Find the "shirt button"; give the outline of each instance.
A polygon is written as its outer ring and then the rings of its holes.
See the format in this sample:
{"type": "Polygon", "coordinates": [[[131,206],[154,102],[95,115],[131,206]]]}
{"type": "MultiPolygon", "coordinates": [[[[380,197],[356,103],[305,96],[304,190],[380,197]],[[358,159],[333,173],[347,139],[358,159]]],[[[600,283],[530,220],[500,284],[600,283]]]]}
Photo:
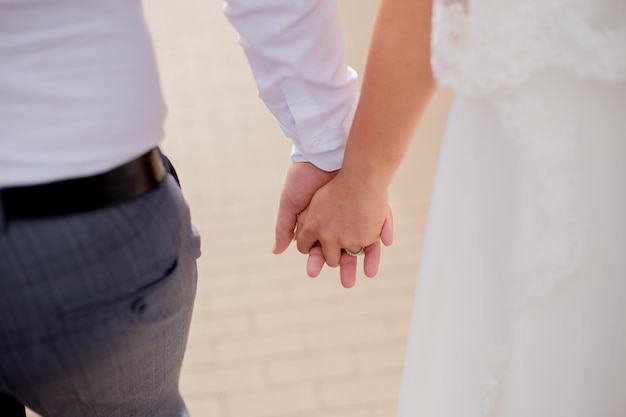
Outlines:
{"type": "Polygon", "coordinates": [[[310,143],[312,147],[315,147],[319,145],[319,140],[318,138],[315,138],[311,139],[310,143]]]}

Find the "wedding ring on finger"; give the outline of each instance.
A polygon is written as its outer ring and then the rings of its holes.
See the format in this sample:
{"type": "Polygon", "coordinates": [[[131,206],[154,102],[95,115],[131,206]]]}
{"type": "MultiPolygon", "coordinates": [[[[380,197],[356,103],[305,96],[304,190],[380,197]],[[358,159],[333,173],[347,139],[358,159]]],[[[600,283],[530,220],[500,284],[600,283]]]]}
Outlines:
{"type": "Polygon", "coordinates": [[[365,252],[365,247],[361,247],[358,251],[354,252],[349,250],[345,248],[343,248],[343,251],[350,256],[355,257],[357,257],[364,254],[365,252]]]}

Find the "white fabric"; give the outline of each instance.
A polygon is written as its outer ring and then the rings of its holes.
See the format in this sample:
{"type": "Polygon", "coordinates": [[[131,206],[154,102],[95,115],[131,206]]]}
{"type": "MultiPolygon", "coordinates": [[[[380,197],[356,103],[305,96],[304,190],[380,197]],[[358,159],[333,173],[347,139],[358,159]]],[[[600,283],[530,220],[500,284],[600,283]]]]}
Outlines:
{"type": "MultiPolygon", "coordinates": [[[[41,183],[99,173],[125,162],[156,146],[163,135],[162,126],[165,114],[151,42],[144,20],[140,0],[0,0],[0,188],[41,183]]],[[[241,34],[241,39],[260,90],[260,95],[294,144],[293,160],[309,161],[326,170],[334,170],[341,166],[345,144],[357,98],[357,76],[346,64],[342,25],[336,0],[289,1],[285,0],[233,0],[226,3],[225,13],[241,34]]]]}
{"type": "Polygon", "coordinates": [[[223,11],[239,32],[241,44],[250,63],[260,95],[268,108],[276,117],[283,131],[294,143],[292,158],[294,162],[310,161],[327,172],[341,167],[345,145],[358,99],[357,92],[358,87],[357,74],[346,63],[344,33],[337,0],[226,0],[223,11]]]}
{"type": "Polygon", "coordinates": [[[154,59],[148,33],[143,18],[140,0],[0,0],[0,187],[41,183],[102,172],[133,158],[156,145],[162,135],[162,125],[165,109],[161,98],[154,59]]]}
{"type": "Polygon", "coordinates": [[[457,91],[441,151],[415,299],[398,412],[399,417],[429,416],[434,417],[622,417],[626,415],[626,324],[626,215],[626,123],[625,2],[608,0],[589,2],[551,0],[514,2],[485,0],[463,1],[436,0],[433,21],[433,68],[439,82],[457,91]]]}
{"type": "Polygon", "coordinates": [[[626,81],[626,1],[620,0],[434,0],[432,43],[432,66],[439,83],[464,93],[481,94],[490,92],[501,86],[519,83],[527,79],[535,72],[545,68],[556,67],[568,70],[582,77],[614,82],[626,81]]]}
{"type": "MultiPolygon", "coordinates": [[[[442,147],[415,296],[398,411],[398,417],[432,416],[437,417],[618,417],[626,416],[626,324],[626,215],[626,150],[625,131],[626,85],[612,86],[595,81],[581,81],[563,72],[537,74],[529,82],[530,97],[543,91],[570,92],[552,103],[566,105],[571,126],[576,132],[570,138],[580,150],[577,165],[580,178],[577,204],[585,204],[585,219],[572,216],[579,210],[561,213],[575,232],[582,232],[584,247],[564,269],[536,269],[538,257],[533,248],[519,246],[527,238],[528,213],[538,214],[541,223],[551,228],[551,211],[542,212],[536,195],[551,179],[535,182],[527,170],[529,161],[536,157],[531,150],[521,147],[502,124],[497,104],[489,99],[457,94],[442,147]],[[532,268],[525,274],[518,261],[526,259],[532,268]],[[568,101],[579,94],[588,100],[568,101]],[[528,212],[528,207],[536,207],[540,213],[528,212]]],[[[561,240],[545,240],[533,226],[531,235],[540,250],[552,251],[572,246],[565,234],[561,240]]]]}

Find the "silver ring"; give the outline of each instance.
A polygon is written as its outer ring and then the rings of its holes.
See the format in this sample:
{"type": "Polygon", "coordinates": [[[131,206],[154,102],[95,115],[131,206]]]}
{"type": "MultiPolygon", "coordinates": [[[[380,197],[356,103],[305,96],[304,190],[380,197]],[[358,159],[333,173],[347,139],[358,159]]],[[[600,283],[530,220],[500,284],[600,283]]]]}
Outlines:
{"type": "Polygon", "coordinates": [[[362,255],[365,253],[365,247],[361,247],[357,252],[353,252],[349,250],[344,248],[343,251],[350,256],[355,257],[362,255]]]}

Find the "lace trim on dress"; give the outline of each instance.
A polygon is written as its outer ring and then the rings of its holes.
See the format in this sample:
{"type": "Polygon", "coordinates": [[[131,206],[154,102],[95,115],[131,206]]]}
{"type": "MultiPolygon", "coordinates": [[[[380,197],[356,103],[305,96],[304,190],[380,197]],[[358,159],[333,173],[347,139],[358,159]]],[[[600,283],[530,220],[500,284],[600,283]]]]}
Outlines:
{"type": "MultiPolygon", "coordinates": [[[[497,415],[498,400],[502,397],[507,371],[512,333],[520,316],[529,304],[548,295],[556,286],[579,268],[585,248],[585,238],[588,227],[586,203],[583,199],[576,123],[567,104],[567,98],[546,95],[543,89],[547,85],[530,82],[523,85],[502,88],[486,97],[496,110],[506,134],[506,140],[511,140],[519,146],[522,157],[521,166],[521,191],[517,205],[519,223],[504,278],[511,309],[509,313],[511,333],[503,345],[492,346],[498,355],[489,355],[484,363],[482,376],[484,417],[497,415]]],[[[563,91],[570,86],[565,83],[555,89],[563,91]]],[[[553,77],[551,85],[559,84],[553,77]]]]}
{"type": "Polygon", "coordinates": [[[521,83],[538,70],[552,67],[565,69],[580,76],[611,82],[618,82],[626,80],[626,2],[619,0],[483,0],[479,1],[457,0],[435,0],[433,8],[432,67],[439,84],[451,87],[460,92],[471,94],[482,94],[490,92],[501,86],[521,83]]]}
{"type": "Polygon", "coordinates": [[[503,125],[510,137],[520,145],[524,151],[522,166],[523,186],[518,209],[522,223],[518,225],[517,242],[512,252],[511,266],[509,283],[515,310],[519,312],[529,301],[545,296],[555,285],[557,281],[574,272],[579,265],[583,253],[586,224],[585,202],[581,198],[582,181],[580,177],[579,152],[577,144],[575,123],[562,111],[536,96],[525,94],[515,94],[514,89],[494,97],[493,101],[499,113],[503,125]]]}

